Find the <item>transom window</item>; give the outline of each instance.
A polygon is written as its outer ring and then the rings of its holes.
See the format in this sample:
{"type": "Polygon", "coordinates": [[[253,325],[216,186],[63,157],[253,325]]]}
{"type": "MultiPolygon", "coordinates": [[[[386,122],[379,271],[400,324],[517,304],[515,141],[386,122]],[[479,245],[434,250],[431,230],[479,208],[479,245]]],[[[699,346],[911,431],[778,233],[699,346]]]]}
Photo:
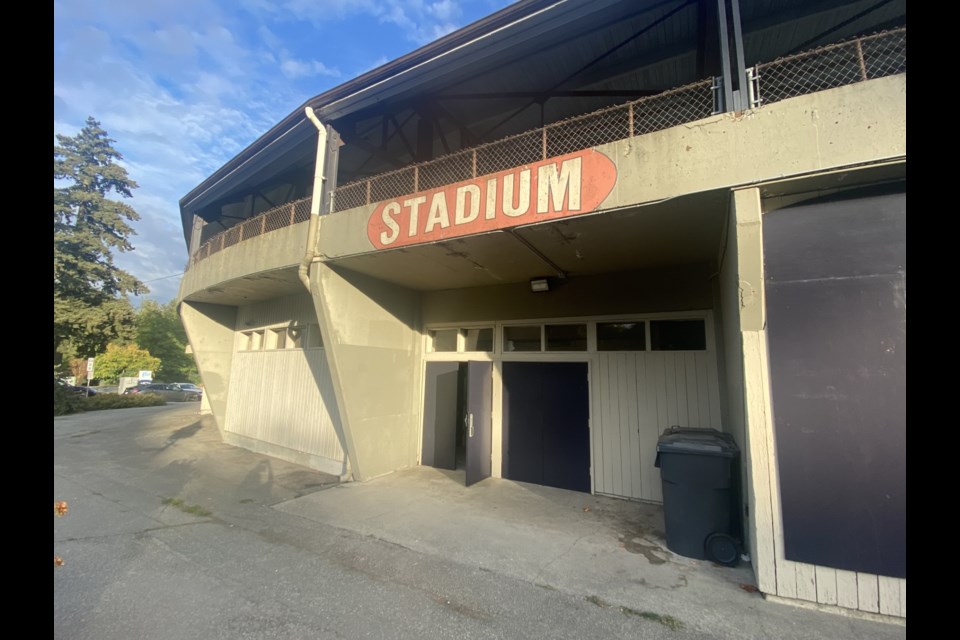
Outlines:
{"type": "MultiPolygon", "coordinates": [[[[704,318],[620,319],[604,321],[556,322],[504,324],[498,331],[501,340],[500,353],[534,353],[636,351],[703,351],[707,349],[706,322],[704,318]]],[[[463,328],[430,328],[426,332],[426,350],[430,353],[494,352],[494,327],[463,328]]]]}
{"type": "Polygon", "coordinates": [[[478,327],[476,328],[457,328],[428,330],[427,334],[428,340],[428,351],[438,353],[479,352],[490,352],[494,351],[493,338],[494,334],[493,327],[478,327]]]}
{"type": "Polygon", "coordinates": [[[321,348],[323,344],[318,324],[298,325],[263,328],[240,332],[238,340],[237,350],[242,352],[247,351],[270,351],[296,349],[321,348]]]}

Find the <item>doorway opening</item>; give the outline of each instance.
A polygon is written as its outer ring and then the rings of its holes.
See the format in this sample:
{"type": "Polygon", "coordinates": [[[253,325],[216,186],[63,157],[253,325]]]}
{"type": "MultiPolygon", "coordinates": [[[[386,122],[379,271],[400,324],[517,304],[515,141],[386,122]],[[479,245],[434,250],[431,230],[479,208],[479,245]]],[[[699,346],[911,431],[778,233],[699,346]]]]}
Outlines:
{"type": "Polygon", "coordinates": [[[463,470],[467,487],[491,475],[492,364],[488,362],[471,361],[467,362],[426,362],[421,457],[421,465],[450,470],[463,470]]]}

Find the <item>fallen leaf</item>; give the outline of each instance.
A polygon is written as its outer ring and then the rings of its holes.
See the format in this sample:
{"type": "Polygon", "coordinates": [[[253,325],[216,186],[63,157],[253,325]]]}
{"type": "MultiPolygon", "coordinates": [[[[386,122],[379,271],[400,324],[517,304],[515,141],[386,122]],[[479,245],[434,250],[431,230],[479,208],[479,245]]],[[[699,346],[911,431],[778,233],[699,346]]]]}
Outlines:
{"type": "Polygon", "coordinates": [[[758,587],[754,585],[745,583],[740,583],[740,588],[747,592],[752,593],[759,592],[758,587]]]}
{"type": "Polygon", "coordinates": [[[590,508],[588,507],[584,507],[583,510],[585,512],[589,512],[590,510],[590,508]]]}
{"type": "Polygon", "coordinates": [[[68,506],[66,501],[57,501],[54,505],[54,510],[55,516],[60,517],[64,515],[68,512],[68,506]]]}
{"type": "Polygon", "coordinates": [[[54,555],[54,566],[56,567],[63,566],[64,562],[62,558],[58,556],[54,555]]]}

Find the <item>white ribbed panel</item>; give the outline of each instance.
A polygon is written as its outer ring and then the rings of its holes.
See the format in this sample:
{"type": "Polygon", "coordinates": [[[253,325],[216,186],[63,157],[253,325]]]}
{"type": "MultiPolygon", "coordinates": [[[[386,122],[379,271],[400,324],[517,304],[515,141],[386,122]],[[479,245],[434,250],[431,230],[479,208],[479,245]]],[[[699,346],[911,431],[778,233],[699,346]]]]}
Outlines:
{"type": "Polygon", "coordinates": [[[297,451],[320,456],[343,462],[344,456],[337,434],[339,417],[324,349],[291,349],[274,351],[235,353],[231,372],[230,393],[226,416],[226,431],[278,445],[297,451]]]}
{"type": "Polygon", "coordinates": [[[710,351],[682,352],[600,352],[594,381],[593,467],[596,492],[657,502],[663,502],[659,469],[654,467],[657,439],[663,430],[671,426],[722,428],[721,422],[718,377],[714,353],[710,351]]]}

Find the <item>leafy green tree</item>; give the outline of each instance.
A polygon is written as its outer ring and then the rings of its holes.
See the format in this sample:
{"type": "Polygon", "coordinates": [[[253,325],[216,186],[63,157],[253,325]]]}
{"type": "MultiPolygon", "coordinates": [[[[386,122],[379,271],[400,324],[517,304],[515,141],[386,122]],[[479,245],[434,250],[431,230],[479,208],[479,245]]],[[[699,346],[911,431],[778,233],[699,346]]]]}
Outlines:
{"type": "Polygon", "coordinates": [[[147,350],[153,355],[160,358],[161,362],[159,369],[154,375],[155,380],[171,382],[180,381],[199,382],[200,380],[193,356],[186,353],[187,337],[178,313],[175,300],[163,305],[147,299],[141,306],[136,320],[136,342],[142,348],[147,350]]]}
{"type": "Polygon", "coordinates": [[[123,158],[112,146],[113,141],[94,118],[89,117],[81,131],[74,138],[58,134],[54,154],[54,362],[69,362],[69,358],[93,356],[111,342],[124,342],[133,339],[134,312],[126,296],[144,294],[149,290],[140,280],[113,265],[113,251],[129,251],[134,249],[128,238],[136,233],[127,222],[139,220],[138,212],[116,198],[130,198],[137,185],[117,162],[123,158]]]}
{"type": "Polygon", "coordinates": [[[102,383],[115,384],[119,382],[119,377],[136,377],[141,370],[157,371],[161,364],[160,359],[151,355],[148,351],[131,344],[126,345],[110,344],[106,348],[106,352],[96,356],[94,366],[94,377],[102,383]]]}

